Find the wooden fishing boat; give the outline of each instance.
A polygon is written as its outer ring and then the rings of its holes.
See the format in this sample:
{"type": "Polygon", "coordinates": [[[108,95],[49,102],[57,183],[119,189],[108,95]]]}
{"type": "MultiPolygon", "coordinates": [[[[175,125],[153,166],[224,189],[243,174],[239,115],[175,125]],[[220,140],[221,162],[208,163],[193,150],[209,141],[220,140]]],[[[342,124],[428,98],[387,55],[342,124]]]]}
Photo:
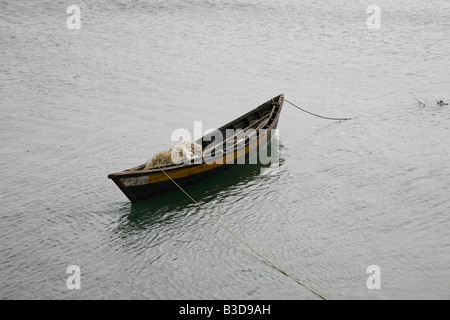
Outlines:
{"type": "Polygon", "coordinates": [[[178,188],[176,184],[183,187],[197,183],[230,169],[241,163],[248,163],[250,156],[255,154],[270,142],[277,126],[283,103],[284,95],[280,94],[254,109],[197,140],[196,143],[201,144],[204,155],[201,159],[192,159],[186,163],[165,165],[157,168],[145,169],[145,163],[130,169],[108,175],[128,198],[133,203],[151,198],[174,190],[178,188]],[[237,130],[241,129],[245,132],[253,132],[243,139],[235,135],[217,143],[214,138],[218,133],[223,137],[227,137],[227,129],[237,130]]]}

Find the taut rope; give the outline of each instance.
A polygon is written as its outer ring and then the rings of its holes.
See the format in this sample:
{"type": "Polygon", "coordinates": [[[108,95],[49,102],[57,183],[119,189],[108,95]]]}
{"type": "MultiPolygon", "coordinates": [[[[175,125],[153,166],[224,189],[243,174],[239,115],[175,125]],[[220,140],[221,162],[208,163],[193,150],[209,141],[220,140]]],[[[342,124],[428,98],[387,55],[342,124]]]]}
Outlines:
{"type": "Polygon", "coordinates": [[[290,278],[300,285],[319,297],[324,300],[328,300],[326,298],[315,291],[286,272],[272,262],[243,240],[211,214],[200,204],[192,197],[176,182],[159,166],[159,168],[177,187],[197,205],[201,209],[205,212],[218,224],[242,243],[259,256],[271,265],[277,270],[290,278]]]}
{"type": "Polygon", "coordinates": [[[316,114],[306,110],[300,107],[285,99],[283,100],[287,102],[297,108],[307,113],[315,116],[321,118],[329,120],[338,120],[340,121],[351,120],[351,118],[339,118],[327,117],[316,114]]]}

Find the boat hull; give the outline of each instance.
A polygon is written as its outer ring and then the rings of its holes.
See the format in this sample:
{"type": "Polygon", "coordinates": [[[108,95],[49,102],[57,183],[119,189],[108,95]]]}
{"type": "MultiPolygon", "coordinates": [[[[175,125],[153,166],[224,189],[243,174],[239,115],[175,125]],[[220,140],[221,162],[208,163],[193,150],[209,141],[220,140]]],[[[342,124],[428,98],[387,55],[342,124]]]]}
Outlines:
{"type": "MultiPolygon", "coordinates": [[[[277,126],[283,100],[283,94],[276,98],[274,105],[277,107],[272,110],[264,129],[267,134],[258,134],[258,138],[252,143],[248,142],[243,146],[239,148],[235,146],[233,155],[229,152],[221,157],[221,161],[209,162],[203,162],[199,164],[191,164],[167,167],[151,170],[152,171],[130,169],[126,171],[108,175],[108,178],[112,179],[127,197],[133,203],[145,200],[179,189],[178,185],[183,188],[190,185],[209,179],[221,173],[231,169],[243,163],[248,164],[251,156],[257,154],[266,147],[274,137],[277,126]]],[[[229,126],[234,123],[226,124],[229,126]]],[[[239,121],[239,118],[234,121],[239,121]]],[[[271,100],[273,102],[275,98],[271,100]]]]}

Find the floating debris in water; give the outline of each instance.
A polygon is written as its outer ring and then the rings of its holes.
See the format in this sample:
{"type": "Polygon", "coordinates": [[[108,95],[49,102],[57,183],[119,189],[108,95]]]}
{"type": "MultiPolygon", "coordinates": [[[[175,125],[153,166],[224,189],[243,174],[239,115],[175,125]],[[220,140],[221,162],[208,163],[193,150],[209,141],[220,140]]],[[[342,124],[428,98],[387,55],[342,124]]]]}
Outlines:
{"type": "MultiPolygon", "coordinates": [[[[430,106],[434,105],[435,104],[429,101],[421,100],[415,95],[414,94],[415,99],[419,105],[423,107],[430,106]]],[[[441,106],[445,106],[449,104],[442,99],[438,101],[436,101],[436,105],[441,106]]]]}

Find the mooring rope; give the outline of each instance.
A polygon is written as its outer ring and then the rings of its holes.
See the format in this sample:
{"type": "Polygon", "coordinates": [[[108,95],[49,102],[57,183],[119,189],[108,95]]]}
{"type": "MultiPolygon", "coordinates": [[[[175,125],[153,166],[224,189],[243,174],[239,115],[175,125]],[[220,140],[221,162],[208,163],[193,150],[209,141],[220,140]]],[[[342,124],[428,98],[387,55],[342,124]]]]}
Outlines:
{"type": "Polygon", "coordinates": [[[283,270],[272,262],[243,240],[237,235],[222,223],[215,217],[210,213],[199,203],[191,196],[176,182],[159,166],[159,168],[177,187],[197,205],[201,209],[205,212],[218,224],[256,254],[267,262],[271,265],[277,270],[293,280],[297,283],[305,288],[322,299],[327,300],[326,298],[318,293],[283,270]]]}
{"type": "Polygon", "coordinates": [[[306,110],[285,99],[283,100],[287,102],[297,108],[307,113],[315,116],[321,118],[331,120],[338,120],[340,121],[351,120],[351,118],[339,118],[327,117],[316,114],[306,110]]]}

